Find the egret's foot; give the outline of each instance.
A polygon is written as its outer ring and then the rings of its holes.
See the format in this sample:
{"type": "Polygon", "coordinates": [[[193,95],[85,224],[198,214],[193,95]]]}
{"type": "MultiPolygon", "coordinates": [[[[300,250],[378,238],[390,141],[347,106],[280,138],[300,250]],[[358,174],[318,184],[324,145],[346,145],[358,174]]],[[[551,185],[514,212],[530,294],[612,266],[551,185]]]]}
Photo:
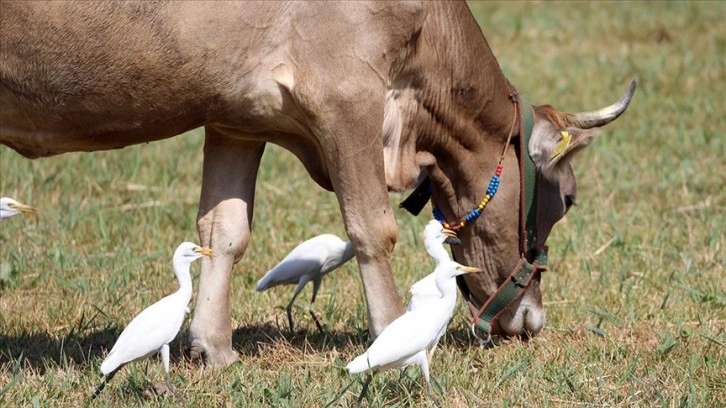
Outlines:
{"type": "Polygon", "coordinates": [[[219,348],[204,347],[198,340],[193,340],[189,350],[189,355],[191,360],[198,363],[201,363],[207,366],[225,368],[233,364],[239,360],[237,353],[229,346],[217,347],[219,348]]]}
{"type": "Polygon", "coordinates": [[[428,396],[434,402],[435,406],[440,408],[442,406],[439,400],[439,397],[443,398],[443,392],[441,386],[435,378],[432,378],[432,382],[428,383],[426,388],[428,396]]]}
{"type": "Polygon", "coordinates": [[[312,310],[308,310],[308,311],[312,318],[320,334],[323,335],[325,334],[324,330],[322,325],[312,310]]]}
{"type": "Polygon", "coordinates": [[[152,384],[148,390],[145,394],[147,397],[151,398],[155,395],[168,396],[173,396],[175,399],[180,400],[182,399],[181,395],[177,392],[175,388],[169,380],[165,382],[152,384]]]}
{"type": "Polygon", "coordinates": [[[440,397],[444,397],[444,393],[443,388],[436,378],[432,377],[432,381],[430,385],[430,386],[440,397]]]}

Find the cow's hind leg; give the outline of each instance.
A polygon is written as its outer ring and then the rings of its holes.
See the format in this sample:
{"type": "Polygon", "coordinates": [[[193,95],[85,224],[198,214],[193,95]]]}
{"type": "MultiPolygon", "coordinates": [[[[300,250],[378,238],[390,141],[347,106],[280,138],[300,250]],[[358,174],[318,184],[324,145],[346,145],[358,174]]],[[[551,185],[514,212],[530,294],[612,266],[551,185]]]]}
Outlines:
{"type": "Polygon", "coordinates": [[[191,352],[192,358],[204,357],[206,364],[214,366],[227,366],[237,361],[237,356],[232,347],[232,331],[229,304],[231,270],[235,262],[241,259],[249,241],[257,172],[264,148],[264,142],[243,142],[226,136],[214,128],[207,127],[204,152],[203,180],[197,223],[201,244],[212,248],[217,256],[203,259],[194,314],[190,329],[191,352]]]}

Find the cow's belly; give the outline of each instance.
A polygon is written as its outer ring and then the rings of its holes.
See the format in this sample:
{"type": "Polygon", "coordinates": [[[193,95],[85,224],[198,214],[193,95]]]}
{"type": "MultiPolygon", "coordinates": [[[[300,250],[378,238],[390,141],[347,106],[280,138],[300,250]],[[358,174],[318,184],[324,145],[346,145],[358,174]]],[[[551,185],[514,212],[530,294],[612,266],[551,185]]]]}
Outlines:
{"type": "Polygon", "coordinates": [[[12,98],[4,94],[0,122],[0,144],[8,146],[24,156],[30,158],[44,157],[68,152],[105,150],[121,148],[130,145],[158,140],[174,136],[204,124],[200,116],[188,113],[184,115],[169,113],[150,116],[143,113],[144,109],[139,108],[137,112],[125,111],[123,118],[112,115],[108,112],[93,112],[65,111],[51,107],[33,106],[21,103],[13,105],[12,98]]]}

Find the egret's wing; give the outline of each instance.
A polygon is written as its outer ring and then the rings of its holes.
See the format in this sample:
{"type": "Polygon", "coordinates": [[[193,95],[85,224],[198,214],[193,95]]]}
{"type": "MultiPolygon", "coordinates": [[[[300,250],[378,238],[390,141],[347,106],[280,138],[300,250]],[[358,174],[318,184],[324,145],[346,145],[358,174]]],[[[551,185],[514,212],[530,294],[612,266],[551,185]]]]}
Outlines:
{"type": "Polygon", "coordinates": [[[107,374],[124,364],[150,355],[156,352],[165,344],[169,343],[177,334],[183,322],[185,307],[184,300],[178,296],[170,295],[146,308],[131,321],[121,334],[101,366],[101,372],[107,374]]]}
{"type": "Polygon", "coordinates": [[[258,281],[256,291],[262,291],[281,284],[290,284],[297,283],[302,276],[309,274],[314,274],[319,273],[327,257],[327,250],[321,242],[320,235],[302,243],[292,250],[283,260],[270,270],[258,281]]]}
{"type": "Polygon", "coordinates": [[[401,367],[420,351],[428,349],[435,341],[442,329],[449,322],[444,313],[437,312],[437,304],[429,304],[428,306],[410,311],[400,317],[387,326],[370,347],[367,352],[367,359],[371,368],[378,368],[382,369],[394,367],[401,367]]]}
{"type": "Polygon", "coordinates": [[[352,243],[348,241],[344,241],[340,238],[331,234],[325,234],[324,236],[327,242],[328,253],[320,272],[324,275],[337,269],[355,256],[352,243]]]}
{"type": "Polygon", "coordinates": [[[423,307],[422,306],[442,297],[442,295],[436,285],[435,279],[436,273],[434,272],[414,283],[410,289],[411,297],[407,307],[407,311],[415,310],[415,309],[423,307]]]}

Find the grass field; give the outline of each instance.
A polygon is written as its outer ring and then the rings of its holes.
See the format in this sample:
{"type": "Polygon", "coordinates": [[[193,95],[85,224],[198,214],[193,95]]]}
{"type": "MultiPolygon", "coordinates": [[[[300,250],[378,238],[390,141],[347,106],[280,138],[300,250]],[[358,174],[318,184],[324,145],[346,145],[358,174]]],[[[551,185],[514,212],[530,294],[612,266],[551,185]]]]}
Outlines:
{"type": "MultiPolygon", "coordinates": [[[[617,100],[634,77],[639,86],[628,112],[605,130],[601,138],[575,160],[579,202],[549,237],[551,270],[542,277],[549,325],[530,342],[510,341],[492,349],[480,349],[468,333],[466,309],[460,306],[432,363],[432,373],[446,393],[437,399],[442,406],[602,406],[709,407],[726,406],[726,256],[725,223],[726,125],[723,108],[726,85],[726,3],[646,2],[474,3],[471,7],[507,76],[532,103],[547,103],[568,111],[595,109],[617,100]]],[[[0,224],[0,406],[78,406],[100,381],[98,366],[122,329],[143,308],[177,288],[170,265],[171,252],[183,240],[197,241],[195,218],[201,178],[202,132],[195,131],[170,140],[110,152],[70,154],[36,161],[25,160],[6,147],[0,147],[0,193],[40,207],[39,217],[17,217],[0,224]]],[[[350,263],[326,279],[314,307],[328,331],[320,335],[305,310],[311,289],[304,290],[294,311],[300,333],[288,333],[284,309],[293,288],[278,288],[257,295],[254,282],[298,243],[320,232],[344,233],[335,197],[316,187],[293,156],[271,145],[265,153],[259,179],[253,237],[244,260],[234,268],[232,311],[235,327],[233,340],[242,362],[224,370],[204,370],[183,358],[185,331],[172,345],[172,378],[185,400],[152,394],[150,386],[164,380],[159,358],[127,366],[106,389],[96,405],[207,406],[349,406],[362,388],[359,378],[348,375],[342,367],[364,349],[367,339],[364,303],[356,263],[350,263]]],[[[411,283],[433,269],[419,238],[428,217],[415,218],[396,208],[403,195],[391,195],[401,231],[395,254],[394,272],[404,300],[411,283]]],[[[434,406],[417,369],[377,375],[368,392],[368,406],[434,406]]],[[[195,286],[198,281],[198,264],[192,267],[195,286]]]]}

